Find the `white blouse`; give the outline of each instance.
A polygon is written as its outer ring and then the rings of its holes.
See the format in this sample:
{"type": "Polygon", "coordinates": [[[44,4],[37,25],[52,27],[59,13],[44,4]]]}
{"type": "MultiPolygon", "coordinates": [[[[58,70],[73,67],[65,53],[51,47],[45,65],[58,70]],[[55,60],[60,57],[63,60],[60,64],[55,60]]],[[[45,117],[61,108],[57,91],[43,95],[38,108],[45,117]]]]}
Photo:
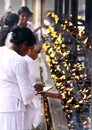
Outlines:
{"type": "Polygon", "coordinates": [[[34,88],[30,86],[32,85],[32,84],[30,80],[29,75],[28,66],[24,58],[14,51],[9,49],[5,46],[1,47],[0,48],[0,112],[15,111],[23,111],[25,110],[25,106],[23,105],[31,104],[32,99],[34,98],[35,94],[36,93],[34,88]]]}
{"type": "MultiPolygon", "coordinates": [[[[31,104],[29,105],[27,105],[25,114],[24,119],[24,123],[25,129],[30,129],[31,130],[32,128],[32,126],[37,127],[41,121],[41,99],[40,95],[36,95],[38,96],[34,96],[34,97],[31,104]],[[33,102],[33,106],[32,104],[33,102]]],[[[36,68],[35,63],[36,65],[35,61],[35,59],[34,61],[31,57],[30,58],[27,54],[24,58],[28,64],[29,74],[29,75],[32,85],[33,88],[33,84],[36,84],[36,68]]]]}
{"type": "Polygon", "coordinates": [[[32,23],[33,22],[27,21],[27,27],[33,32],[34,31],[34,27],[32,23]]]}
{"type": "Polygon", "coordinates": [[[24,58],[26,61],[28,65],[29,72],[29,76],[32,84],[35,84],[36,82],[36,65],[35,60],[32,59],[32,58],[27,55],[25,56],[24,57],[24,58]]]}

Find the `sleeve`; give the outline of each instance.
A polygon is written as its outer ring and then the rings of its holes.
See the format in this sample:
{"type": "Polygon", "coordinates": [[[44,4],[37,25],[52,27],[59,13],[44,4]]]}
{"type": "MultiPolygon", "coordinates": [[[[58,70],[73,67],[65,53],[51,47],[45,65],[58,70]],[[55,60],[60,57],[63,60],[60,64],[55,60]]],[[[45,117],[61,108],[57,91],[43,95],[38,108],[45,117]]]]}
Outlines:
{"type": "Polygon", "coordinates": [[[22,62],[17,63],[16,68],[15,66],[15,71],[17,80],[19,87],[22,98],[25,105],[30,104],[34,97],[36,93],[35,89],[32,87],[32,84],[29,77],[28,64],[27,66],[26,60],[24,63],[24,59],[22,62]]]}
{"type": "Polygon", "coordinates": [[[33,61],[29,61],[28,63],[29,75],[30,79],[33,85],[34,84],[36,83],[36,73],[35,62],[33,61]]]}

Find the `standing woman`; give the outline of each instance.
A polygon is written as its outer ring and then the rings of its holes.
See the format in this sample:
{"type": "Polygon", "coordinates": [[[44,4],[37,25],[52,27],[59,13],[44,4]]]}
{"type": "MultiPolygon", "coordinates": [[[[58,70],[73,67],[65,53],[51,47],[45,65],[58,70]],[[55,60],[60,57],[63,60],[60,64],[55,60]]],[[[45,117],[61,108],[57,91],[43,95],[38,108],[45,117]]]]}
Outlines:
{"type": "MultiPolygon", "coordinates": [[[[40,123],[41,121],[41,95],[39,94],[40,95],[35,95],[35,96],[32,102],[34,105],[26,105],[26,111],[24,116],[25,130],[32,130],[32,127],[36,128],[40,123]]],[[[41,52],[42,46],[40,43],[38,43],[32,48],[30,48],[26,56],[24,56],[24,58],[28,64],[29,74],[30,79],[33,87],[34,87],[36,91],[42,91],[43,89],[43,87],[41,83],[37,83],[36,80],[36,61],[34,61],[38,58],[38,54],[41,52]]]]}
{"type": "Polygon", "coordinates": [[[18,20],[19,22],[19,17],[16,13],[8,12],[6,16],[4,17],[3,22],[3,26],[7,27],[8,28],[7,37],[5,39],[5,45],[8,45],[10,41],[9,40],[11,39],[11,35],[12,31],[16,26],[17,28],[18,20]]]}
{"type": "Polygon", "coordinates": [[[19,19],[18,26],[23,27],[27,27],[27,23],[30,13],[30,11],[28,7],[27,6],[23,6],[18,9],[18,13],[19,19]]]}
{"type": "Polygon", "coordinates": [[[18,23],[19,19],[19,16],[15,13],[10,12],[6,12],[2,18],[2,25],[0,29],[0,46],[2,46],[6,44],[6,46],[9,42],[11,35],[11,33],[12,29],[16,27],[18,23]],[[7,39],[7,40],[6,41],[6,39],[7,39]],[[9,40],[8,41],[8,39],[9,39],[9,40]]]}
{"type": "Polygon", "coordinates": [[[27,6],[23,6],[19,8],[18,13],[19,19],[18,26],[22,27],[26,27],[25,26],[29,28],[33,33],[35,33],[41,29],[42,27],[46,28],[46,25],[43,24],[36,28],[34,28],[32,23],[33,19],[33,14],[27,6]]]}
{"type": "Polygon", "coordinates": [[[34,87],[29,87],[31,86],[31,82],[29,77],[28,74],[29,73],[27,64],[23,57],[23,56],[27,54],[28,49],[36,44],[36,40],[34,35],[28,28],[24,27],[16,27],[12,32],[12,36],[10,42],[11,43],[7,46],[4,46],[0,47],[0,130],[24,130],[23,127],[23,121],[22,114],[26,111],[26,107],[24,107],[28,104],[30,104],[35,95],[36,91],[35,91],[34,87]]]}

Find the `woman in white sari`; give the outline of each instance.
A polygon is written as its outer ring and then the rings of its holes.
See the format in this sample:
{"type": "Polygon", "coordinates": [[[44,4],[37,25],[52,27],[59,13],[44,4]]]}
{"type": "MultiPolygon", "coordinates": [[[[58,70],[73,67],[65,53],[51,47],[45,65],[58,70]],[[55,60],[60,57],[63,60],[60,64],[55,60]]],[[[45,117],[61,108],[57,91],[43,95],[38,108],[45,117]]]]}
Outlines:
{"type": "Polygon", "coordinates": [[[35,36],[34,35],[28,28],[24,27],[22,28],[18,27],[13,30],[12,35],[10,42],[11,43],[7,46],[0,47],[0,130],[24,130],[23,126],[23,114],[26,110],[26,105],[31,104],[31,102],[33,99],[36,93],[35,89],[32,87],[31,86],[31,82],[28,73],[29,73],[28,66],[26,62],[23,57],[23,56],[27,54],[28,49],[33,46],[36,42],[35,36]]]}
{"type": "Polygon", "coordinates": [[[32,102],[29,106],[29,103],[26,107],[26,111],[24,117],[25,130],[31,130],[33,126],[34,129],[35,128],[39,125],[41,121],[41,95],[44,96],[46,97],[59,98],[61,97],[61,94],[60,93],[46,92],[41,90],[43,90],[43,87],[41,83],[36,83],[36,68],[35,64],[36,66],[35,60],[37,59],[38,55],[41,51],[42,49],[42,45],[39,43],[30,48],[27,54],[24,58],[28,64],[29,74],[30,79],[32,84],[32,88],[33,86],[37,92],[42,91],[42,93],[40,96],[40,94],[35,95],[33,99],[32,98],[32,102]]]}
{"type": "MultiPolygon", "coordinates": [[[[27,105],[26,109],[27,107],[27,111],[25,113],[25,119],[24,117],[25,121],[24,121],[25,123],[25,130],[29,130],[27,129],[31,130],[33,126],[35,128],[40,124],[41,118],[41,97],[40,95],[36,95],[33,99],[32,101],[33,105],[32,104],[28,105],[27,105]]],[[[36,62],[35,60],[37,59],[38,55],[40,52],[42,48],[42,46],[39,42],[38,44],[34,45],[34,47],[30,48],[26,56],[24,56],[24,58],[27,62],[28,63],[29,75],[32,85],[33,88],[34,86],[36,90],[41,91],[43,90],[43,87],[41,83],[37,84],[39,83],[36,83],[36,62]]]]}

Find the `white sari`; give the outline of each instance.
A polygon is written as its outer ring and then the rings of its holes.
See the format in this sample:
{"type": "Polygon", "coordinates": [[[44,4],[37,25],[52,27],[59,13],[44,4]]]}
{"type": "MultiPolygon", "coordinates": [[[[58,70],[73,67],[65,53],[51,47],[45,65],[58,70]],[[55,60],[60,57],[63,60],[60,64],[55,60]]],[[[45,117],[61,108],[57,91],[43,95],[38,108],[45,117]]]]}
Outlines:
{"type": "MultiPolygon", "coordinates": [[[[24,121],[25,130],[30,129],[31,130],[32,128],[32,126],[36,128],[40,123],[41,121],[41,99],[40,95],[36,95],[38,96],[34,96],[34,97],[31,104],[26,106],[26,111],[24,117],[25,120],[24,121]]],[[[35,61],[33,59],[26,55],[25,57],[24,57],[28,64],[29,72],[30,79],[32,84],[35,84],[36,83],[36,79],[35,76],[36,74],[35,69],[36,71],[35,66],[35,61]]]]}
{"type": "Polygon", "coordinates": [[[35,90],[32,86],[31,88],[31,83],[30,79],[28,75],[29,72],[27,64],[23,57],[22,57],[15,52],[16,51],[11,50],[4,46],[2,47],[0,47],[0,130],[25,130],[23,127],[23,118],[22,114],[26,111],[26,105],[31,104],[36,92],[35,91],[35,90]]]}

